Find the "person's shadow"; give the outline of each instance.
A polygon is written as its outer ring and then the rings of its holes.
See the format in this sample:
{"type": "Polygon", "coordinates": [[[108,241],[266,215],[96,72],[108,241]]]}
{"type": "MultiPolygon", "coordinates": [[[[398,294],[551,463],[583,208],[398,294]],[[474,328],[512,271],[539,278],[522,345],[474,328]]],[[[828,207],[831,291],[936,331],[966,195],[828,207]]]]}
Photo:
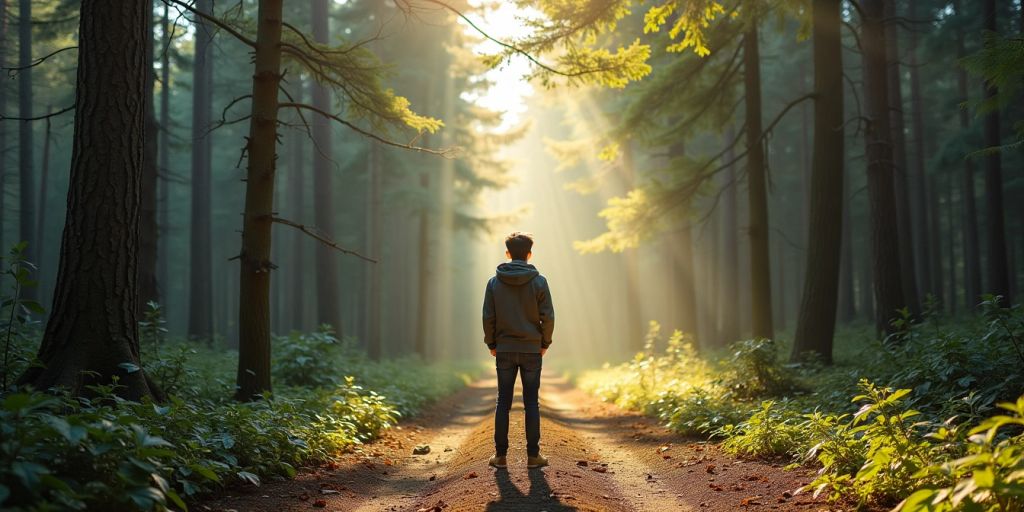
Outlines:
{"type": "Polygon", "coordinates": [[[520,490],[512,481],[507,469],[497,469],[494,473],[495,479],[500,495],[497,500],[489,502],[485,510],[490,511],[513,511],[542,510],[550,512],[564,512],[577,511],[577,508],[561,502],[559,497],[552,496],[552,490],[547,481],[547,475],[540,469],[529,469],[529,479],[530,483],[529,494],[523,494],[520,490]]]}

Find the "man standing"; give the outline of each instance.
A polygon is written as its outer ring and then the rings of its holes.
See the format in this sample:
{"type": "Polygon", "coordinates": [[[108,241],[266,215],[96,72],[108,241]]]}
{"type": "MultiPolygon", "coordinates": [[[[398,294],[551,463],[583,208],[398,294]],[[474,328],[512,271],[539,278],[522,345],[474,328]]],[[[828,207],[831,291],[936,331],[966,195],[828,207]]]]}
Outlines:
{"type": "Polygon", "coordinates": [[[495,414],[495,454],[489,461],[490,466],[506,468],[509,418],[517,372],[522,376],[524,409],[526,418],[525,427],[527,442],[527,468],[538,468],[548,465],[547,459],[540,455],[539,445],[540,433],[539,392],[542,359],[551,343],[554,326],[554,311],[547,281],[529,261],[532,255],[533,237],[529,233],[513,232],[505,239],[506,255],[511,261],[497,266],[496,275],[487,282],[483,307],[484,340],[496,362],[498,389],[495,414]]]}

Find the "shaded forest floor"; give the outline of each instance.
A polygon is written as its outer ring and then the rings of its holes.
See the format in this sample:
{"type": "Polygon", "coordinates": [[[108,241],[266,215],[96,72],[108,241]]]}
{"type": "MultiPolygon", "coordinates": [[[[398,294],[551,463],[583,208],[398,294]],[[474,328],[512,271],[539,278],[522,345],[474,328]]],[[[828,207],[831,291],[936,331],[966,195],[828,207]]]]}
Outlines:
{"type": "Polygon", "coordinates": [[[783,470],[782,465],[739,460],[721,453],[715,445],[675,435],[648,418],[602,402],[571,386],[566,379],[547,378],[541,389],[542,417],[542,451],[552,463],[547,469],[526,469],[522,405],[516,402],[511,415],[509,469],[495,470],[486,464],[493,452],[492,423],[494,379],[479,381],[434,405],[427,412],[386,432],[380,439],[345,455],[329,466],[303,471],[295,480],[268,482],[259,487],[236,487],[195,506],[192,510],[231,511],[339,510],[352,511],[486,510],[490,511],[693,510],[818,510],[828,505],[794,491],[814,478],[812,469],[783,470]],[[431,448],[428,455],[412,455],[413,447],[426,444],[431,448]]]}

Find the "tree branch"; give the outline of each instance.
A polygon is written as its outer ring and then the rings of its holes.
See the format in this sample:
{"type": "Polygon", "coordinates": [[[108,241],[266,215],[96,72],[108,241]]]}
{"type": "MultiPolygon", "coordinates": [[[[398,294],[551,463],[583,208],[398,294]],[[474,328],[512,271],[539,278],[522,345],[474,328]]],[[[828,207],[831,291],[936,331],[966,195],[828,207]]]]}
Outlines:
{"type": "Polygon", "coordinates": [[[318,228],[297,223],[280,217],[272,216],[271,218],[272,222],[289,226],[295,228],[308,235],[320,242],[342,253],[355,256],[365,261],[378,264],[378,260],[365,256],[357,252],[340,246],[324,234],[318,228]]]}
{"type": "Polygon", "coordinates": [[[72,105],[63,109],[43,115],[29,118],[6,116],[0,115],[0,121],[7,120],[28,121],[32,121],[48,119],[62,114],[71,111],[75,109],[76,105],[72,103],[72,105]]]}
{"type": "Polygon", "coordinates": [[[449,158],[453,157],[456,150],[452,148],[443,149],[439,150],[395,142],[358,127],[353,123],[338,116],[304,103],[288,102],[279,103],[278,108],[293,108],[297,110],[302,109],[309,110],[326,118],[339,123],[366,137],[377,141],[385,145],[391,146],[413,151],[427,153],[449,158]]]}
{"type": "Polygon", "coordinates": [[[24,66],[0,68],[8,72],[9,77],[16,77],[19,71],[38,66],[48,59],[58,54],[68,50],[77,49],[79,46],[71,46],[58,49],[45,56],[36,59],[29,64],[24,66]]]}
{"type": "Polygon", "coordinates": [[[243,43],[255,49],[256,45],[255,41],[242,34],[218,18],[201,12],[182,0],[161,0],[167,3],[174,4],[187,10],[197,16],[215,25],[219,28],[227,32],[243,43]]]}

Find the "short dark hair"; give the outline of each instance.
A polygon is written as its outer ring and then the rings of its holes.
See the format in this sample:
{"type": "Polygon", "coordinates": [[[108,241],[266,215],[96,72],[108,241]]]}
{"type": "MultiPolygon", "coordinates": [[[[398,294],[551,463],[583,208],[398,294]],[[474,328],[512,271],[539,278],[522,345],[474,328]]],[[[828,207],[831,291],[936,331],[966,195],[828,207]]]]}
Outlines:
{"type": "Polygon", "coordinates": [[[505,245],[510,255],[513,260],[526,260],[527,255],[531,252],[534,241],[532,234],[518,231],[509,234],[505,240],[505,245]]]}

